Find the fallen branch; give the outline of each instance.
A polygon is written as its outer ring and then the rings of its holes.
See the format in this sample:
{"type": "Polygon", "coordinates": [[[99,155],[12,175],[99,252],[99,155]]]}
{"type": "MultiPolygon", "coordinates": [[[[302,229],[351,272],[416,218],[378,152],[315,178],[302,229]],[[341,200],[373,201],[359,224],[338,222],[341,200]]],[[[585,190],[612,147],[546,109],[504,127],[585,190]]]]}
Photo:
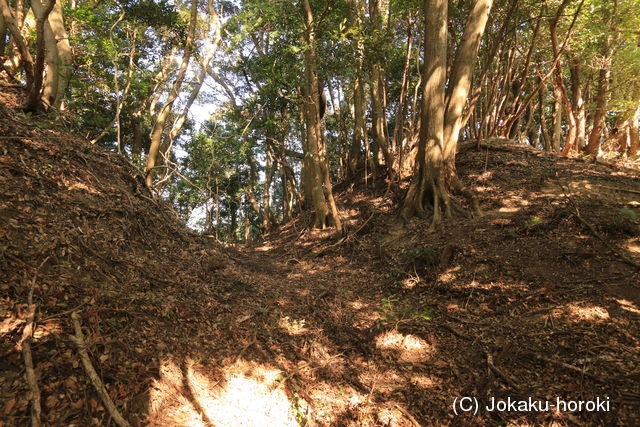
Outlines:
{"type": "Polygon", "coordinates": [[[23,332],[21,341],[23,358],[25,363],[27,380],[31,394],[31,414],[32,426],[40,427],[41,423],[40,419],[41,415],[41,396],[37,381],[33,363],[32,353],[30,345],[34,330],[34,326],[36,306],[33,302],[33,296],[38,272],[50,257],[46,257],[35,271],[32,279],[28,296],[28,308],[29,312],[26,324],[23,332]]]}
{"type": "Polygon", "coordinates": [[[546,357],[537,353],[531,352],[527,352],[526,354],[535,359],[545,362],[550,363],[581,374],[582,375],[589,377],[597,381],[602,383],[606,383],[606,380],[594,374],[588,372],[584,369],[579,368],[573,365],[560,361],[546,357]]]}
{"type": "Polygon", "coordinates": [[[487,362],[488,369],[497,375],[502,379],[510,386],[518,391],[520,389],[520,385],[516,381],[516,380],[506,373],[497,368],[493,362],[493,357],[489,352],[485,351],[485,354],[487,362]]]}
{"type": "Polygon", "coordinates": [[[86,346],[82,332],[78,313],[74,312],[71,316],[73,323],[75,332],[75,336],[70,336],[70,338],[76,345],[85,370],[101,399],[111,416],[118,426],[123,427],[130,427],[130,424],[124,419],[115,406],[93,366],[86,350],[86,346]]]}

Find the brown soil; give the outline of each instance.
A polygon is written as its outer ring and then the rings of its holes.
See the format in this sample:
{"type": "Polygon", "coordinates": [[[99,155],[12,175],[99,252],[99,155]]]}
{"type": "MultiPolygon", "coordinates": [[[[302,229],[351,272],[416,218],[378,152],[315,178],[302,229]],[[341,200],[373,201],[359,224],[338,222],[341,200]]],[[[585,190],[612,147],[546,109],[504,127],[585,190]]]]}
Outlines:
{"type": "MultiPolygon", "coordinates": [[[[528,147],[497,141],[462,148],[458,167],[462,179],[480,198],[484,215],[476,218],[450,218],[434,233],[427,233],[428,220],[402,225],[397,216],[398,195],[357,186],[337,192],[350,234],[345,238],[307,228],[307,216],[273,232],[257,246],[224,249],[180,226],[170,208],[152,196],[133,167],[120,157],[100,150],[45,123],[39,126],[5,108],[0,110],[0,377],[0,425],[27,425],[30,417],[29,395],[20,347],[27,314],[27,296],[33,283],[38,318],[32,348],[43,404],[44,425],[114,425],[83,369],[72,335],[71,311],[79,311],[91,360],[120,412],[134,425],[625,425],[640,425],[640,264],[640,175],[636,169],[545,155],[528,147]],[[481,412],[456,416],[452,408],[455,397],[474,396],[483,406],[493,397],[580,400],[610,398],[610,412],[481,412]]],[[[14,91],[0,87],[0,104],[16,105],[14,91]]]]}

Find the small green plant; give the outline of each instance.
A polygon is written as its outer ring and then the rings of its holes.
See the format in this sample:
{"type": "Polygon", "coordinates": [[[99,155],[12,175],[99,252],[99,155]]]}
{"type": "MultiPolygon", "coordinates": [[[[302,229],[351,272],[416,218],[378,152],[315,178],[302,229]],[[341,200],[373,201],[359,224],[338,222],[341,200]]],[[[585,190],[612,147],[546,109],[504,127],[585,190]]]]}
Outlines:
{"type": "Polygon", "coordinates": [[[426,308],[404,307],[399,305],[400,300],[394,296],[381,299],[381,307],[376,310],[380,315],[380,319],[377,320],[376,325],[379,329],[386,327],[396,328],[398,324],[415,320],[431,320],[432,318],[430,311],[426,308]]]}
{"type": "Polygon", "coordinates": [[[405,276],[407,274],[405,270],[401,268],[397,267],[394,267],[390,272],[385,274],[385,277],[390,278],[401,278],[405,276]]]}
{"type": "Polygon", "coordinates": [[[437,265],[439,260],[440,250],[436,247],[430,246],[426,246],[410,250],[405,253],[405,257],[408,263],[412,266],[418,269],[433,267],[437,265]]]}
{"type": "Polygon", "coordinates": [[[543,219],[539,217],[532,217],[524,222],[524,224],[526,228],[530,228],[535,226],[544,222],[544,219],[543,219]]]}
{"type": "Polygon", "coordinates": [[[609,234],[614,235],[618,235],[635,236],[640,235],[640,226],[638,223],[638,215],[632,210],[628,208],[621,208],[616,211],[614,215],[607,220],[603,225],[603,229],[609,234]]]}
{"type": "Polygon", "coordinates": [[[518,233],[512,230],[505,230],[504,235],[505,233],[505,238],[508,239],[515,240],[519,238],[519,237],[518,233]]]}

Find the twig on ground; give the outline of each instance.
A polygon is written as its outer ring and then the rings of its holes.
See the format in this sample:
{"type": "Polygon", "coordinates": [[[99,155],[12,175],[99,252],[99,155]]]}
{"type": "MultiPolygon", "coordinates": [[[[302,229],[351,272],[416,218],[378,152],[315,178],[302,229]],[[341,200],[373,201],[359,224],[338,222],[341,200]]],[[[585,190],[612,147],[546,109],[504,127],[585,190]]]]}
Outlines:
{"type": "Polygon", "coordinates": [[[30,285],[30,289],[28,295],[28,308],[29,312],[26,324],[21,339],[22,351],[26,369],[26,374],[27,380],[31,394],[31,414],[32,426],[38,427],[42,424],[40,420],[41,414],[41,396],[37,381],[33,363],[32,353],[30,345],[34,330],[35,315],[36,311],[36,306],[33,302],[33,296],[38,272],[50,257],[46,257],[41,263],[35,271],[30,285]]]}
{"type": "Polygon", "coordinates": [[[487,360],[487,365],[490,371],[491,371],[497,375],[507,383],[508,385],[517,390],[521,388],[517,381],[508,374],[497,368],[493,362],[493,358],[491,354],[487,351],[485,351],[485,355],[487,360]]]}
{"type": "Polygon", "coordinates": [[[625,262],[630,265],[635,267],[636,269],[640,269],[640,263],[633,260],[626,256],[605,239],[602,235],[599,234],[593,225],[583,218],[580,214],[578,210],[574,204],[574,217],[577,219],[590,230],[592,234],[600,240],[616,255],[625,262]]]}
{"type": "Polygon", "coordinates": [[[109,413],[118,426],[123,427],[130,427],[130,424],[124,419],[115,406],[92,364],[86,349],[86,345],[84,340],[78,313],[74,312],[71,316],[74,325],[75,335],[71,335],[70,338],[76,345],[82,362],[86,372],[109,413]]]}
{"type": "Polygon", "coordinates": [[[529,355],[535,359],[545,362],[557,365],[569,370],[580,373],[580,374],[591,378],[597,381],[602,383],[606,383],[606,380],[594,374],[590,373],[585,370],[564,362],[558,360],[552,359],[534,352],[526,352],[525,354],[529,355]]]}

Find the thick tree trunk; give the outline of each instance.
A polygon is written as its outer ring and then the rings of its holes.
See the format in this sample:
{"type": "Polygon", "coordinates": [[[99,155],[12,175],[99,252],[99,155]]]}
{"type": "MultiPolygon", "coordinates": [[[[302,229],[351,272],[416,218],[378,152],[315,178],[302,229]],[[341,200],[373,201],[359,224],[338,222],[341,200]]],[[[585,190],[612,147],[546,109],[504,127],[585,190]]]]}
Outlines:
{"type": "MultiPolygon", "coordinates": [[[[43,90],[43,101],[47,107],[52,107],[59,109],[70,78],[70,68],[72,61],[72,55],[68,36],[64,24],[62,6],[60,2],[56,2],[49,14],[45,23],[44,34],[46,54],[46,78],[43,90]]],[[[41,0],[32,0],[31,5],[36,17],[46,12],[41,0]]]]}
{"type": "Polygon", "coordinates": [[[36,20],[36,59],[33,71],[34,75],[33,84],[29,89],[26,102],[24,108],[25,111],[35,113],[42,112],[45,108],[40,97],[43,83],[43,78],[46,52],[45,51],[45,23],[55,4],[55,0],[50,0],[46,7],[42,6],[39,0],[33,0],[31,5],[38,4],[33,10],[36,20]]]}
{"type": "Polygon", "coordinates": [[[329,225],[331,219],[338,230],[342,230],[341,223],[333,197],[331,184],[323,144],[320,119],[320,101],[317,71],[316,36],[314,19],[312,10],[308,0],[302,0],[305,23],[305,33],[307,45],[305,53],[305,89],[303,98],[306,123],[306,140],[305,165],[307,169],[305,187],[310,186],[309,190],[315,215],[313,226],[317,228],[324,228],[329,225]],[[327,194],[326,199],[324,193],[325,189],[327,194]]]}
{"type": "Polygon", "coordinates": [[[604,55],[602,59],[601,67],[598,74],[598,87],[596,95],[596,109],[594,114],[593,125],[589,138],[588,143],[585,149],[586,154],[597,157],[599,152],[605,124],[604,120],[607,112],[609,96],[609,83],[611,72],[611,68],[610,59],[611,55],[610,40],[608,40],[604,55]]]}
{"type": "Polygon", "coordinates": [[[470,192],[463,187],[457,178],[455,167],[455,157],[460,132],[463,125],[463,110],[467,102],[475,63],[479,47],[494,0],[476,0],[466,24],[461,43],[458,49],[449,81],[446,96],[446,109],[444,117],[444,144],[443,151],[445,172],[447,186],[462,193],[472,201],[475,210],[479,211],[479,206],[470,192]]]}
{"type": "Polygon", "coordinates": [[[445,185],[444,156],[445,90],[446,74],[447,36],[447,0],[426,0],[424,4],[425,24],[424,48],[425,46],[423,77],[424,82],[421,107],[421,120],[419,146],[417,158],[418,168],[413,178],[401,210],[401,215],[406,221],[416,213],[423,217],[428,211],[432,211],[432,229],[441,221],[441,208],[450,215],[449,198],[445,185]]]}

